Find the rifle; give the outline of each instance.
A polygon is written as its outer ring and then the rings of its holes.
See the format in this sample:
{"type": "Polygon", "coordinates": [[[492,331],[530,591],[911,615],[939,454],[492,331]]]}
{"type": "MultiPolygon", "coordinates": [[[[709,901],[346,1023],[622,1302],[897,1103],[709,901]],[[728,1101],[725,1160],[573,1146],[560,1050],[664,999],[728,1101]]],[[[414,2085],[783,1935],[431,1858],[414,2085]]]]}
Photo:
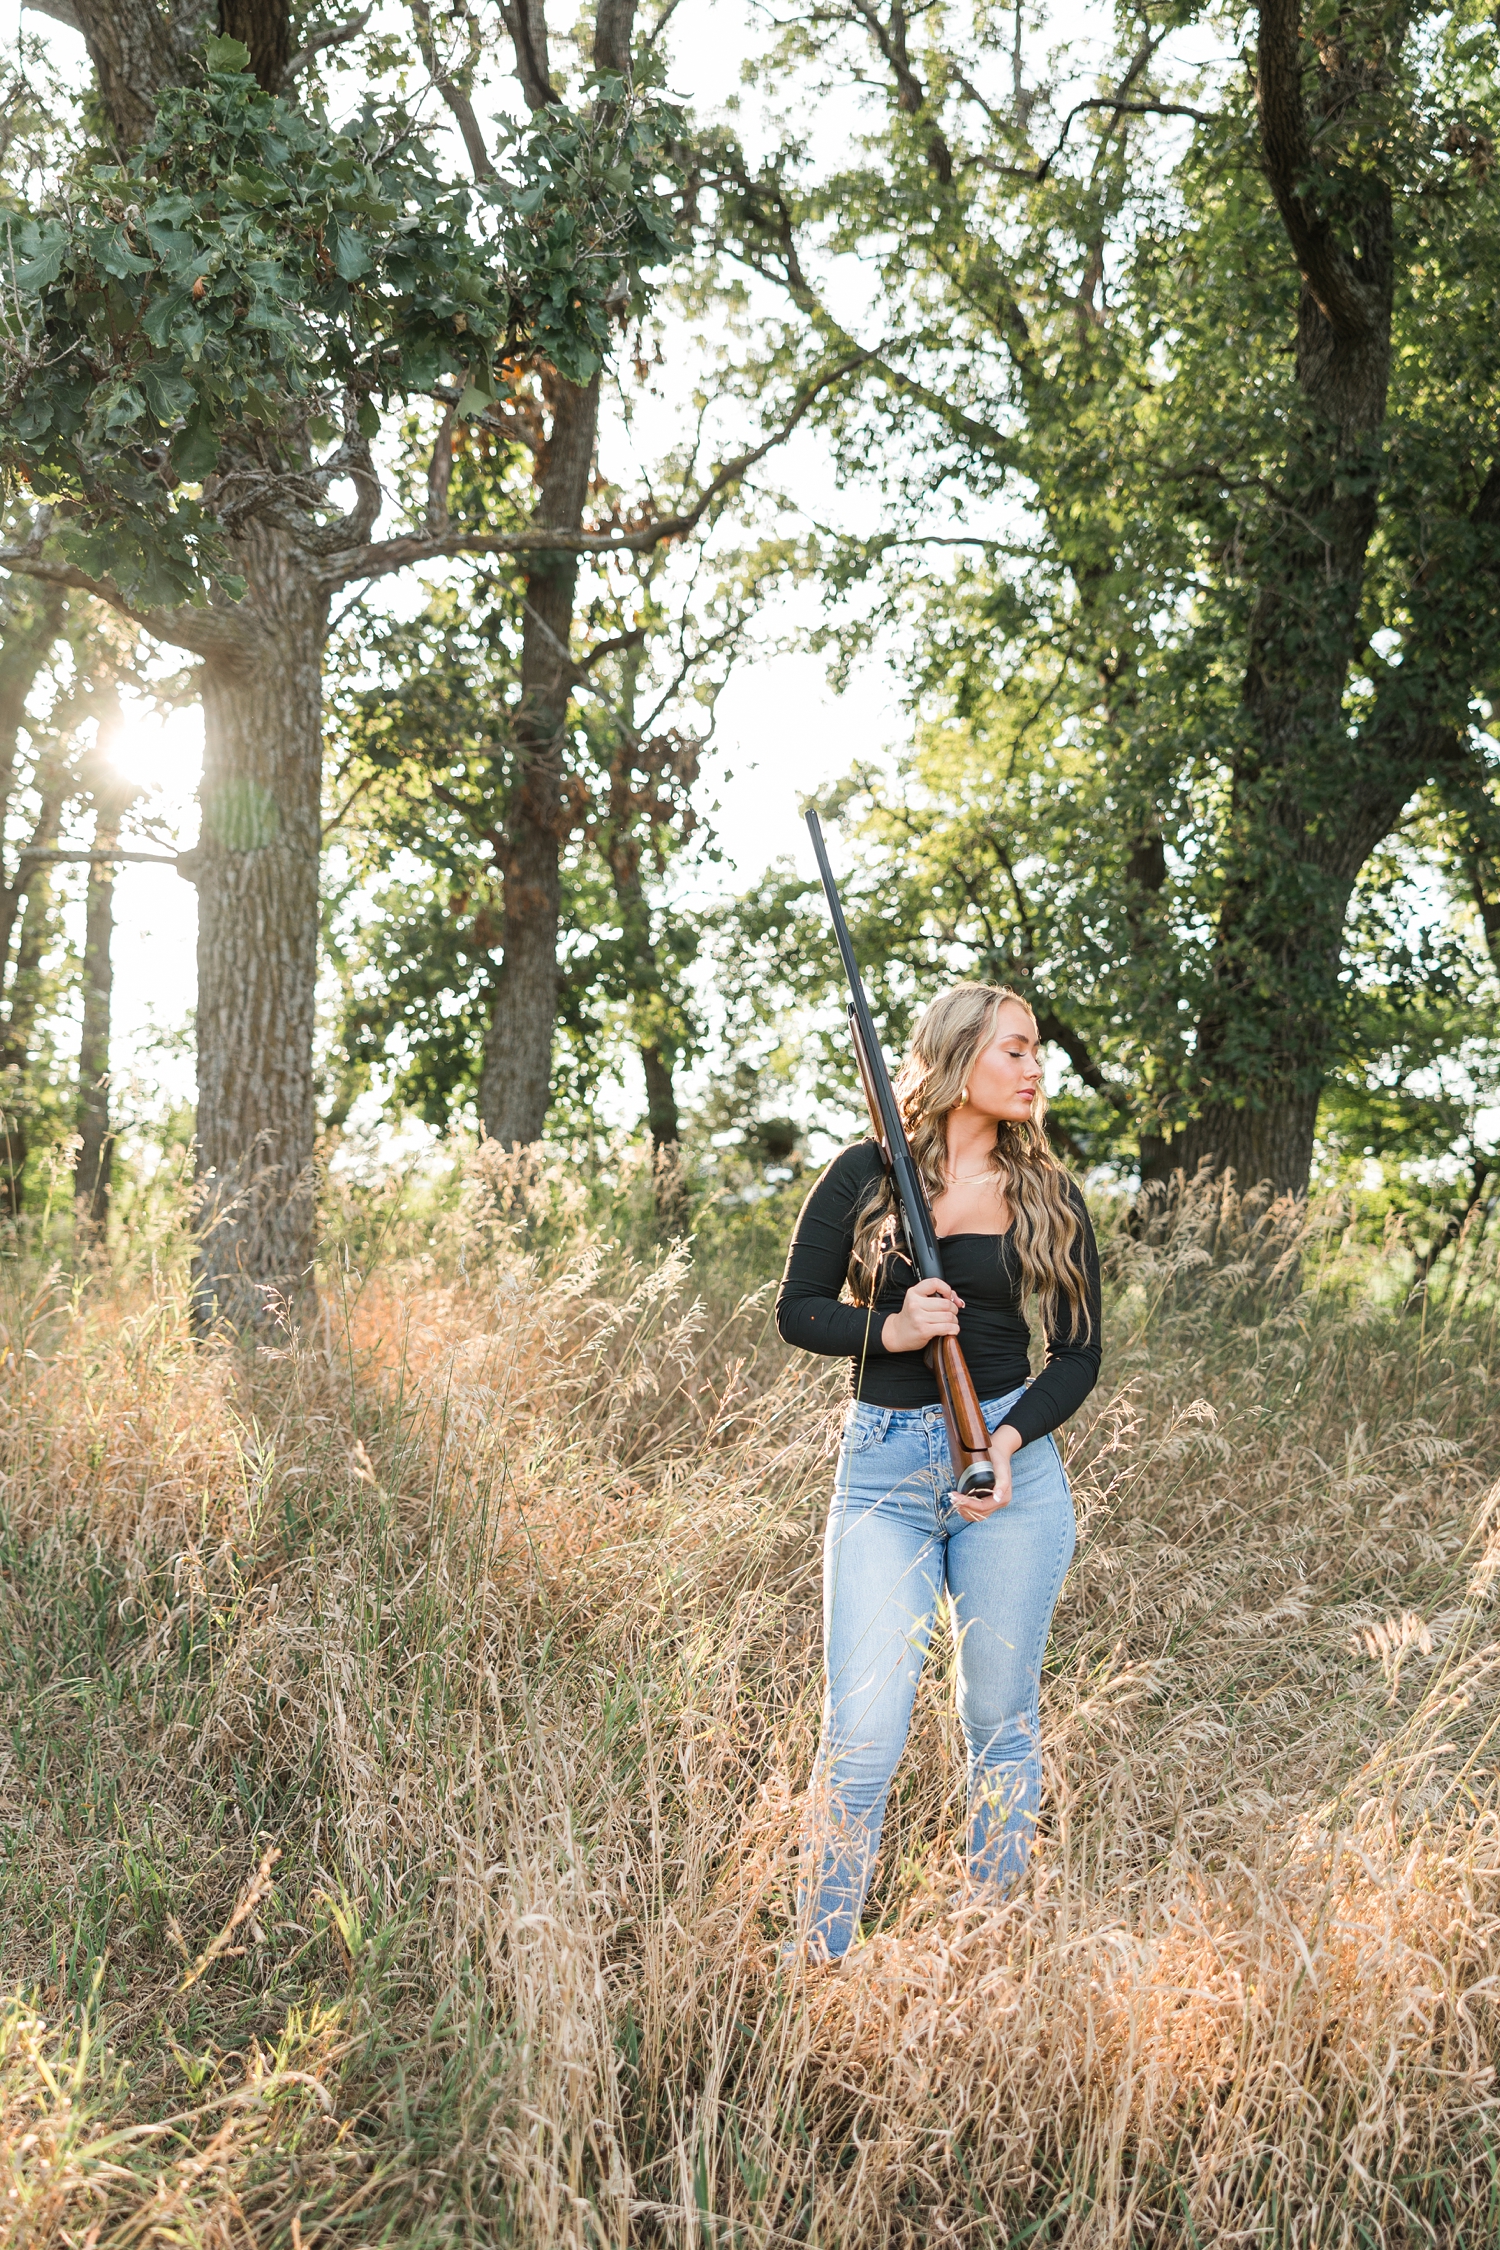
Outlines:
{"type": "MultiPolygon", "coordinates": [[[[850,993],[848,1016],[856,1060],[876,1140],[888,1173],[892,1175],[910,1259],[922,1280],[944,1278],[938,1241],[928,1200],[905,1134],[887,1065],[879,1044],[828,858],[817,811],[809,808],[806,818],[850,993]]],[[[975,1386],[957,1337],[934,1338],[923,1356],[937,1379],[958,1495],[968,1497],[993,1493],[995,1478],[989,1451],[990,1438],[975,1386]]]]}

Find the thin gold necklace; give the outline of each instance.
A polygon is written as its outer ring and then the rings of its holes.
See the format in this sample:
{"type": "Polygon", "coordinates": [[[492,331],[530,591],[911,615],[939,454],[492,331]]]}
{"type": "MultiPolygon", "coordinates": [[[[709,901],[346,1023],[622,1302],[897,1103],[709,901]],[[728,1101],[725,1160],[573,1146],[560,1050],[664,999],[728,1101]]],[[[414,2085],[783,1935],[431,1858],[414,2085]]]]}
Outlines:
{"type": "Polygon", "coordinates": [[[945,1167],[944,1175],[949,1186],[995,1177],[992,1167],[978,1174],[961,1175],[954,1173],[949,1173],[945,1167]]]}

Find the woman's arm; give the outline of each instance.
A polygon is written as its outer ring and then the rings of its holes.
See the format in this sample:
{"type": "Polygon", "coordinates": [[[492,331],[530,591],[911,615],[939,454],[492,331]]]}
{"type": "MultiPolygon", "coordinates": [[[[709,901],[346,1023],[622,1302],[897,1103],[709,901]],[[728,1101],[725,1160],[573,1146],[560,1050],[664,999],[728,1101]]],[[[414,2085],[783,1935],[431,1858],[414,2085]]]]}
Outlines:
{"type": "Polygon", "coordinates": [[[999,1425],[1019,1431],[1021,1444],[1029,1443],[1062,1425],[1075,1412],[1098,1382],[1102,1351],[1100,1265],[1092,1224],[1080,1190],[1070,1185],[1070,1199],[1080,1218],[1082,1230],[1080,1250],[1085,1271],[1087,1319],[1079,1317],[1063,1299],[1056,1319],[1047,1327],[1047,1363],[999,1425]]]}
{"type": "Polygon", "coordinates": [[[885,1356],[881,1335],[884,1320],[870,1307],[840,1303],[840,1293],[849,1270],[857,1215],[879,1170],[880,1159],[873,1143],[865,1142],[840,1154],[813,1187],[798,1216],[776,1305],[776,1325],[785,1343],[827,1356],[885,1356]]]}

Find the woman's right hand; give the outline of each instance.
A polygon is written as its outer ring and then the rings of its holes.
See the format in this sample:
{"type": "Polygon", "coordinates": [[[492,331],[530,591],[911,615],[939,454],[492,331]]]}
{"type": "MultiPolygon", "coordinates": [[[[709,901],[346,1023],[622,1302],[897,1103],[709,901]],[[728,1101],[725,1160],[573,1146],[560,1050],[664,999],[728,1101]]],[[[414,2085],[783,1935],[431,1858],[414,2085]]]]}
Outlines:
{"type": "Polygon", "coordinates": [[[881,1331],[882,1345],[887,1352],[898,1353],[924,1350],[933,1339],[942,1336],[956,1336],[959,1332],[958,1314],[964,1302],[945,1281],[935,1278],[919,1282],[907,1291],[901,1311],[887,1316],[881,1331]]]}

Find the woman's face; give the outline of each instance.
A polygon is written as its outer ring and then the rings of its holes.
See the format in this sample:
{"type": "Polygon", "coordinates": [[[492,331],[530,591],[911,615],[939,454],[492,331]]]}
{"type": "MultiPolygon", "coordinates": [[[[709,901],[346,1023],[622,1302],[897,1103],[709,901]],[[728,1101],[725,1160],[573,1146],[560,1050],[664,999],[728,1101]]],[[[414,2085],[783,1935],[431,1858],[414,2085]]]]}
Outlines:
{"type": "Polygon", "coordinates": [[[980,1052],[969,1077],[969,1107],[976,1112],[1009,1121],[1022,1121],[1032,1116],[1044,1075],[1036,1023],[1025,1006],[1010,1000],[1001,1006],[992,1040],[980,1052]]]}

